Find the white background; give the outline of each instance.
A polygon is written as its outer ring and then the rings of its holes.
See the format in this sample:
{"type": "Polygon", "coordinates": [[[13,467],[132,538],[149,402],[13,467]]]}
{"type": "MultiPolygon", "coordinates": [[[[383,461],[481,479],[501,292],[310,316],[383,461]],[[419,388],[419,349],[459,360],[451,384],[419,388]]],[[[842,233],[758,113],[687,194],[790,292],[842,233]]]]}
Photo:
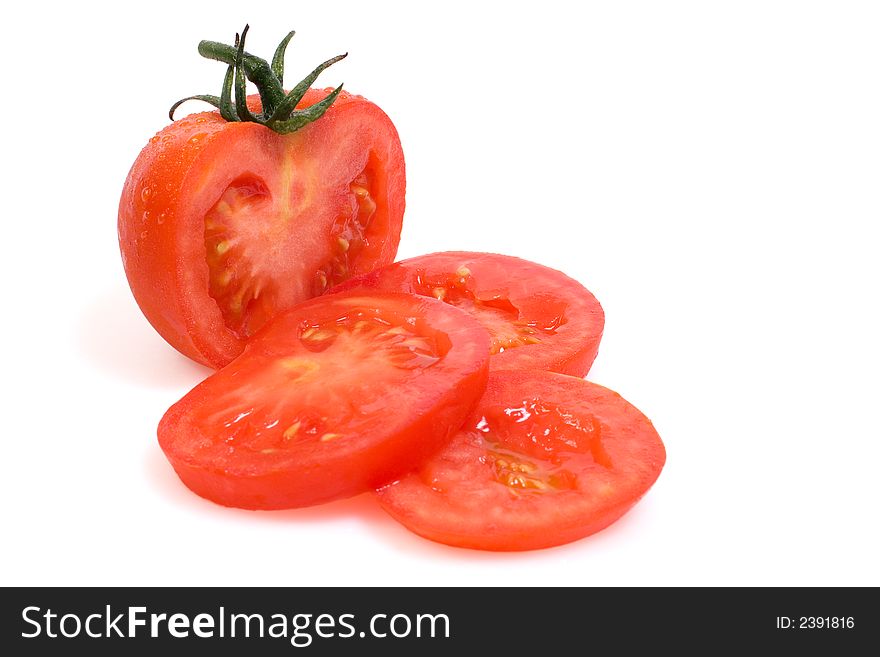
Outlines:
{"type": "Polygon", "coordinates": [[[161,3],[114,5],[15,3],[3,9],[2,196],[2,512],[0,578],[3,584],[357,585],[880,585],[880,476],[877,223],[880,213],[880,9],[872,2],[399,3],[289,1],[272,3],[161,3]],[[616,389],[650,416],[667,444],[668,462],[657,484],[632,512],[605,532],[561,548],[526,554],[477,553],[435,545],[406,532],[364,496],[315,509],[262,513],[223,509],[184,490],[156,445],[155,428],[164,410],[208,373],[169,348],[143,319],[126,286],[116,243],[116,204],[129,167],[148,138],[165,124],[168,105],[185,94],[218,92],[224,66],[198,58],[194,47],[203,38],[229,41],[247,20],[251,25],[249,51],[269,55],[288,28],[298,29],[287,59],[289,80],[298,79],[324,58],[349,50],[351,56],[320,79],[367,96],[385,109],[399,128],[408,164],[408,203],[400,257],[447,249],[491,250],[524,257],[567,271],[596,293],[607,313],[606,336],[590,378],[616,389]]]}

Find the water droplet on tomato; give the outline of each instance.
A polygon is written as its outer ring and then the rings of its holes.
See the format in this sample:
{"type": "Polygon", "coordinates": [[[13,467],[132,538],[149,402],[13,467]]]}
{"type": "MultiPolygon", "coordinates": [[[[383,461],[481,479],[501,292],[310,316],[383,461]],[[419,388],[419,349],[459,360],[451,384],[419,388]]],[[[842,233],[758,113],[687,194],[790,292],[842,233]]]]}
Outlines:
{"type": "Polygon", "coordinates": [[[140,236],[142,239],[147,237],[148,233],[146,230],[145,230],[140,233],[140,236]]]}
{"type": "Polygon", "coordinates": [[[151,193],[151,189],[150,188],[145,186],[142,190],[141,195],[141,197],[144,202],[148,201],[149,197],[151,193]]]}
{"type": "Polygon", "coordinates": [[[161,212],[157,218],[157,223],[161,225],[162,223],[163,225],[166,216],[166,212],[161,212]]]}
{"type": "Polygon", "coordinates": [[[148,222],[150,218],[150,213],[149,211],[145,211],[143,214],[142,219],[144,223],[148,222]]]}
{"type": "Polygon", "coordinates": [[[159,141],[160,139],[159,135],[154,135],[156,136],[151,137],[149,141],[151,143],[155,143],[159,141]]]}

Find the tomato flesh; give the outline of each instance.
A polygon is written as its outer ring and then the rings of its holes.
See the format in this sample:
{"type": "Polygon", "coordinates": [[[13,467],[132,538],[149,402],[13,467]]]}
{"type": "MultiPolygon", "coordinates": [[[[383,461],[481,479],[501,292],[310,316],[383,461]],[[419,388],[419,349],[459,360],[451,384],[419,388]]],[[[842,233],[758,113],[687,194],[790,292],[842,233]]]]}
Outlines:
{"type": "Polygon", "coordinates": [[[579,376],[586,375],[596,356],[604,325],[604,314],[598,301],[586,288],[560,272],[519,258],[495,254],[466,252],[446,252],[417,257],[392,264],[339,285],[336,290],[369,290],[400,291],[433,297],[464,310],[475,317],[490,333],[491,369],[541,369],[579,376]]]}
{"type": "Polygon", "coordinates": [[[455,546],[498,551],[535,549],[563,544],[599,531],[623,515],[654,484],[666,460],[663,444],[649,420],[615,392],[581,379],[548,372],[499,371],[491,373],[484,397],[449,445],[411,474],[377,491],[384,509],[413,532],[430,539],[455,546]]]}
{"type": "Polygon", "coordinates": [[[488,369],[488,335],[469,315],[432,300],[404,294],[341,294],[316,298],[278,316],[254,336],[241,356],[199,385],[168,411],[159,426],[159,444],[184,483],[200,495],[224,505],[266,509],[289,508],[315,504],[369,490],[414,467],[446,443],[476,402],[484,387],[488,369]]]}
{"type": "Polygon", "coordinates": [[[360,263],[360,258],[368,249],[377,227],[369,225],[375,214],[376,205],[371,196],[371,181],[365,171],[358,174],[339,198],[329,226],[323,226],[326,236],[321,235],[322,226],[308,226],[314,212],[297,208],[289,199],[277,198],[261,179],[249,175],[240,177],[231,183],[205,217],[205,251],[210,273],[209,285],[211,297],[217,302],[227,327],[244,339],[256,332],[281,307],[288,307],[308,298],[324,293],[328,287],[347,279],[353,271],[367,269],[372,265],[360,263]],[[302,277],[300,263],[310,261],[309,251],[315,251],[320,258],[311,257],[314,275],[302,277]],[[322,246],[315,250],[309,240],[322,246]]]}
{"type": "MultiPolygon", "coordinates": [[[[343,93],[321,119],[294,133],[282,136],[254,123],[226,123],[215,113],[202,113],[175,122],[153,138],[133,166],[124,189],[119,208],[119,239],[127,275],[135,297],[148,319],[170,344],[197,361],[219,368],[241,353],[248,338],[277,314],[349,278],[392,261],[397,251],[404,207],[405,173],[402,150],[394,126],[380,109],[364,99],[343,93]]],[[[309,90],[301,105],[308,105],[323,97],[320,90],[309,90]]]]}

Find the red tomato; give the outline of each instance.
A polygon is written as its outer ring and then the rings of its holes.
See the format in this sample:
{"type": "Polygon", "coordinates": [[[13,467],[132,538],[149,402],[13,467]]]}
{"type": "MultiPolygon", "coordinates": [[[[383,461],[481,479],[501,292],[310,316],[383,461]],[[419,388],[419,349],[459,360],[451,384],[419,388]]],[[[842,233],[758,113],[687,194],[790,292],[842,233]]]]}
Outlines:
{"type": "Polygon", "coordinates": [[[604,313],[597,299],[582,285],[558,271],[522,259],[498,254],[463,252],[445,252],[422,256],[398,262],[342,284],[335,290],[371,290],[400,291],[435,297],[470,312],[488,329],[492,338],[490,365],[491,369],[540,369],[578,376],[586,376],[596,356],[604,325],[604,313]]]}
{"type": "Polygon", "coordinates": [[[406,294],[342,294],[312,299],[281,315],[253,337],[240,357],[204,381],[168,410],[158,427],[159,444],[183,482],[197,494],[224,505],[253,509],[277,509],[312,505],[359,493],[385,483],[425,460],[450,438],[473,407],[485,387],[488,368],[488,337],[485,330],[466,313],[429,299],[406,294]]]}
{"type": "MultiPolygon", "coordinates": [[[[196,114],[174,122],[152,138],[134,163],[124,187],[119,207],[118,232],[125,270],[135,298],[149,321],[172,346],[195,360],[218,368],[240,354],[247,338],[272,317],[348,278],[394,260],[404,212],[405,172],[403,155],[396,129],[381,109],[363,98],[342,92],[321,118],[290,134],[281,135],[257,123],[224,121],[216,111],[196,114]]],[[[299,106],[308,107],[325,97],[330,90],[309,89],[299,106]]],[[[255,95],[247,103],[256,111],[260,104],[255,95]]]]}
{"type": "Polygon", "coordinates": [[[447,447],[414,472],[378,491],[382,507],[410,530],[429,539],[459,547],[504,551],[535,549],[563,544],[599,531],[623,515],[654,484],[665,462],[665,448],[649,419],[613,391],[577,378],[547,372],[493,371],[482,401],[447,447]]]}

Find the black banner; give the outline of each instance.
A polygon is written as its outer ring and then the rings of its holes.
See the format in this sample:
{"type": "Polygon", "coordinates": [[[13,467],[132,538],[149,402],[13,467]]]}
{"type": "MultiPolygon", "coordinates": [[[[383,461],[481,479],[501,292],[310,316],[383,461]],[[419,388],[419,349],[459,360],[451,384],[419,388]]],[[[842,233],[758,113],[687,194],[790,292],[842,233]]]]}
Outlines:
{"type": "Polygon", "coordinates": [[[765,649],[846,651],[877,644],[880,610],[875,589],[831,588],[733,588],[489,588],[475,589],[447,588],[186,588],[8,588],[2,590],[2,647],[5,654],[61,655],[75,649],[90,655],[120,655],[131,649],[161,650],[161,655],[195,654],[334,655],[379,651],[383,654],[447,655],[459,648],[490,648],[493,654],[522,654],[526,651],[569,650],[584,654],[600,646],[625,653],[654,645],[658,650],[697,649],[709,654],[721,649],[765,649]]]}

